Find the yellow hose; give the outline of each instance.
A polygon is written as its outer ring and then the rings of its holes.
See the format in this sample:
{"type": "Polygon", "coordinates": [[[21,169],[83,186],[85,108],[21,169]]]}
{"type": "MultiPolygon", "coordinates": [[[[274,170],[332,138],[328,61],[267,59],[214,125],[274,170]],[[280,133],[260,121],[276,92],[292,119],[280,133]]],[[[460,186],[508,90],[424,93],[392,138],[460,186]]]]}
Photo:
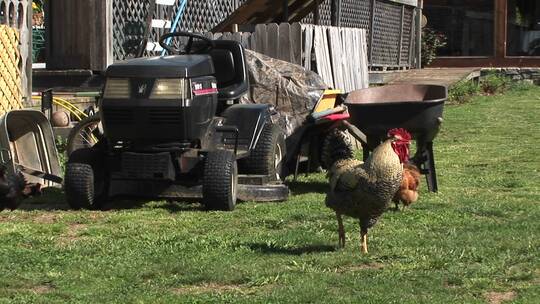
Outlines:
{"type": "MultiPolygon", "coordinates": [[[[70,102],[64,99],[57,97],[53,97],[53,103],[65,109],[76,118],[80,121],[81,120],[88,117],[88,115],[82,111],[70,102]]],[[[33,101],[34,100],[41,100],[41,96],[32,96],[33,101]]]]}

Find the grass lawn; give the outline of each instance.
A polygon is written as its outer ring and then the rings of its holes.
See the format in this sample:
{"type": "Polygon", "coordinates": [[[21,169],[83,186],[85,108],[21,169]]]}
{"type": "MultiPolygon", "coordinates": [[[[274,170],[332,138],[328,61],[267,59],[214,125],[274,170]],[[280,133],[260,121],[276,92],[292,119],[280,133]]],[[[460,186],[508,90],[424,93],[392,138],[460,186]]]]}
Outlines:
{"type": "Polygon", "coordinates": [[[143,302],[154,303],[185,302],[284,303],[297,302],[346,303],[498,303],[506,299],[518,303],[540,303],[540,87],[493,97],[477,97],[469,104],[446,107],[444,127],[434,145],[441,191],[437,194],[427,194],[424,182],[419,202],[404,212],[388,212],[370,232],[370,255],[361,255],[359,248],[359,229],[356,221],[346,219],[348,247],[338,250],[335,215],[323,203],[327,187],[324,174],[313,175],[290,185],[293,194],[288,202],[273,204],[242,203],[233,213],[203,212],[198,205],[157,202],[143,203],[117,202],[114,209],[107,211],[68,211],[60,193],[52,193],[25,203],[19,211],[0,213],[0,303],[122,303],[143,302]]]}

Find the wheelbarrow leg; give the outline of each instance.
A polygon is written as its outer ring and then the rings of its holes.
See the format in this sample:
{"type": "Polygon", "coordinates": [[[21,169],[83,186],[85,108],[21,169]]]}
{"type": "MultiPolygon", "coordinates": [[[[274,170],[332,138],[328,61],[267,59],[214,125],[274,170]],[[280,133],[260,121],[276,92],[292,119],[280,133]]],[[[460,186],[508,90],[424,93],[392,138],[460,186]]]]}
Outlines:
{"type": "Polygon", "coordinates": [[[426,156],[424,165],[428,170],[426,177],[429,191],[434,192],[438,192],[438,187],[436,175],[435,163],[433,149],[433,142],[428,142],[426,145],[426,151],[425,149],[426,156]]]}
{"type": "Polygon", "coordinates": [[[368,137],[367,139],[367,143],[362,142],[363,154],[363,160],[366,161],[370,154],[382,141],[381,139],[372,137],[368,137]]]}
{"type": "Polygon", "coordinates": [[[363,161],[366,161],[370,154],[369,146],[365,144],[362,143],[363,159],[363,161]]]}
{"type": "Polygon", "coordinates": [[[426,176],[426,180],[429,192],[438,192],[438,187],[436,175],[435,163],[433,149],[433,142],[426,142],[419,140],[421,141],[417,141],[417,151],[414,157],[410,159],[419,169],[422,174],[426,176]]]}

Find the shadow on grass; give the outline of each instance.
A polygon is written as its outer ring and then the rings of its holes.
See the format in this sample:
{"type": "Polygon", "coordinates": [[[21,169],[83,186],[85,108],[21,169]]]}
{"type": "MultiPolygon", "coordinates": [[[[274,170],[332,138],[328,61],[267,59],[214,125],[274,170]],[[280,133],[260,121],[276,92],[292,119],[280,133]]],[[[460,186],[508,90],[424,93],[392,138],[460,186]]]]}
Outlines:
{"type": "Polygon", "coordinates": [[[281,247],[279,245],[275,244],[258,243],[254,243],[249,245],[249,249],[256,251],[266,254],[274,254],[297,255],[310,254],[314,253],[333,252],[337,250],[334,246],[326,245],[309,245],[298,247],[291,248],[281,247]]]}
{"type": "Polygon", "coordinates": [[[162,209],[172,213],[191,211],[206,211],[203,205],[198,204],[194,201],[177,201],[167,200],[156,202],[149,199],[131,198],[124,198],[109,200],[100,210],[107,211],[117,211],[135,209],[162,209]]]}
{"type": "MultiPolygon", "coordinates": [[[[145,200],[138,198],[134,198],[115,198],[108,201],[100,208],[92,210],[111,211],[117,211],[135,209],[163,209],[171,213],[190,211],[203,211],[205,210],[203,206],[195,202],[175,201],[160,201],[156,202],[149,199],[145,200]]],[[[66,211],[73,210],[66,202],[64,193],[61,189],[55,188],[46,188],[42,195],[24,200],[16,210],[25,211],[66,211]]]]}
{"type": "Polygon", "coordinates": [[[287,183],[292,193],[296,195],[301,194],[313,193],[317,193],[322,194],[327,193],[329,186],[327,182],[311,181],[291,181],[287,183]]]}
{"type": "Polygon", "coordinates": [[[45,188],[40,196],[30,198],[22,201],[17,210],[28,211],[67,211],[71,209],[65,200],[64,194],[62,190],[57,188],[45,188]]]}

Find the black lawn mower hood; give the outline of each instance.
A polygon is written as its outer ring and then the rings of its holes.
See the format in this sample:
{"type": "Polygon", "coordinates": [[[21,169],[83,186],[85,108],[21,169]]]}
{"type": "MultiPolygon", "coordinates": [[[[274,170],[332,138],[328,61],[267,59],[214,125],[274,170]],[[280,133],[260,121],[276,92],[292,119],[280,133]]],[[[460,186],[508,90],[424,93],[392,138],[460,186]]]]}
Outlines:
{"type": "Polygon", "coordinates": [[[116,78],[135,78],[139,77],[152,78],[191,78],[212,75],[215,73],[213,62],[209,55],[174,55],[170,56],[145,58],[138,58],[119,62],[112,65],[106,70],[106,76],[116,78]]]}

